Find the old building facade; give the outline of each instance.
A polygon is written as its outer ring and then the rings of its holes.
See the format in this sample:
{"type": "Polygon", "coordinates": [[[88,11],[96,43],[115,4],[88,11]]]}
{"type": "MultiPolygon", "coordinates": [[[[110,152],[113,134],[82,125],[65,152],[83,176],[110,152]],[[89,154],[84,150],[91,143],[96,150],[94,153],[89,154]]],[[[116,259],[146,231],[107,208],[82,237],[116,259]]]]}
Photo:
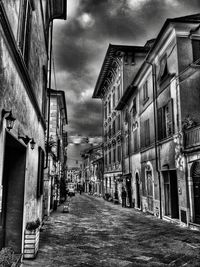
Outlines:
{"type": "MultiPolygon", "coordinates": [[[[200,95],[199,86],[200,82],[199,63],[199,45],[200,41],[199,28],[200,14],[171,19],[167,19],[156,39],[148,41],[146,45],[150,50],[143,58],[135,73],[132,68],[132,79],[127,79],[123,86],[122,94],[115,108],[121,115],[120,144],[122,151],[121,171],[122,183],[126,188],[128,194],[127,201],[130,205],[164,219],[174,221],[178,221],[182,224],[196,228],[199,224],[199,203],[200,199],[199,182],[199,104],[200,95]],[[128,190],[129,182],[131,186],[130,197],[128,190]]],[[[108,103],[109,110],[109,99],[112,99],[112,94],[114,79],[109,78],[109,67],[113,68],[110,62],[115,57],[107,52],[94,92],[93,97],[98,97],[103,100],[103,104],[108,103]]],[[[115,175],[113,171],[105,169],[107,165],[106,152],[104,152],[105,167],[104,172],[104,177],[115,175]]],[[[112,147],[114,137],[105,138],[105,150],[112,147]]],[[[105,120],[106,109],[104,109],[104,133],[106,133],[108,121],[105,120]]],[[[113,191],[112,186],[105,186],[110,191],[111,195],[113,191]]],[[[108,161],[108,166],[112,166],[112,160],[108,161]]],[[[125,60],[124,53],[121,61],[125,60]]],[[[111,45],[108,50],[113,50],[111,45]]],[[[112,125],[112,115],[110,119],[112,125]]],[[[110,149],[108,153],[112,154],[110,149]]],[[[112,185],[112,177],[110,184],[112,185]]]]}
{"type": "Polygon", "coordinates": [[[67,155],[66,149],[67,147],[67,134],[65,130],[65,126],[66,126],[68,122],[67,117],[67,110],[65,96],[65,92],[61,90],[57,90],[49,89],[50,103],[50,110],[49,131],[48,154],[49,154],[48,161],[48,175],[45,176],[44,183],[44,207],[45,215],[49,217],[51,209],[56,209],[60,202],[60,193],[62,189],[61,187],[62,183],[61,180],[65,180],[66,169],[67,155]]]}
{"type": "Polygon", "coordinates": [[[12,0],[10,1],[0,1],[0,8],[1,17],[0,22],[0,108],[1,112],[0,125],[0,148],[1,152],[0,161],[0,248],[7,246],[12,247],[15,253],[23,254],[24,249],[24,233],[28,222],[42,221],[43,215],[43,176],[45,152],[46,107],[47,85],[47,77],[49,45],[49,25],[61,10],[54,1],[12,0]]]}
{"type": "MultiPolygon", "coordinates": [[[[110,195],[112,199],[117,197],[121,202],[121,194],[122,186],[128,187],[127,188],[130,198],[132,194],[131,167],[128,157],[129,150],[122,145],[125,139],[128,139],[127,131],[130,130],[127,128],[128,124],[124,125],[125,120],[125,115],[120,111],[121,105],[119,107],[119,102],[127,88],[130,84],[138,70],[149,48],[148,47],[109,45],[96,85],[93,95],[94,98],[101,98],[104,109],[104,122],[103,126],[104,132],[104,183],[105,193],[110,195]]],[[[124,106],[124,102],[122,102],[124,106]]]]}

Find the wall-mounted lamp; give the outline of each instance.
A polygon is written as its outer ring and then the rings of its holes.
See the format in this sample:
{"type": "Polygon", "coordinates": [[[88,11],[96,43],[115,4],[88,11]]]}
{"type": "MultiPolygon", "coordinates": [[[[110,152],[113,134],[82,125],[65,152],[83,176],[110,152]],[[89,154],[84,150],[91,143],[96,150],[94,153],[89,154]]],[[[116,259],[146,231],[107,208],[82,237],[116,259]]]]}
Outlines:
{"type": "Polygon", "coordinates": [[[12,114],[12,110],[8,111],[7,112],[4,108],[2,111],[2,115],[1,113],[2,117],[2,120],[6,114],[9,113],[9,114],[6,118],[5,116],[6,122],[6,126],[9,131],[13,128],[14,124],[15,119],[16,120],[13,116],[12,114]]]}
{"type": "Polygon", "coordinates": [[[31,147],[32,151],[35,147],[36,141],[35,143],[34,138],[32,138],[30,142],[31,147]]]}
{"type": "Polygon", "coordinates": [[[25,138],[24,136],[20,136],[19,134],[18,139],[22,139],[25,144],[27,145],[31,139],[32,138],[29,138],[26,134],[25,138]]]}

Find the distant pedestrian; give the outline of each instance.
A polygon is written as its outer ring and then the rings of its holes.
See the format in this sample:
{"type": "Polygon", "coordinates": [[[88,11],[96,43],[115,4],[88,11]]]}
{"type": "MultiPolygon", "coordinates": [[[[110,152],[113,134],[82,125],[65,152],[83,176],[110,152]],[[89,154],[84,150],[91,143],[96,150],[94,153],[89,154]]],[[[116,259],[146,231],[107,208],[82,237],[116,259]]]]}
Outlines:
{"type": "Polygon", "coordinates": [[[79,188],[79,192],[81,196],[82,190],[82,186],[80,184],[79,188]]]}
{"type": "Polygon", "coordinates": [[[126,191],[124,187],[123,186],[121,195],[122,199],[122,207],[126,207],[126,191]]]}

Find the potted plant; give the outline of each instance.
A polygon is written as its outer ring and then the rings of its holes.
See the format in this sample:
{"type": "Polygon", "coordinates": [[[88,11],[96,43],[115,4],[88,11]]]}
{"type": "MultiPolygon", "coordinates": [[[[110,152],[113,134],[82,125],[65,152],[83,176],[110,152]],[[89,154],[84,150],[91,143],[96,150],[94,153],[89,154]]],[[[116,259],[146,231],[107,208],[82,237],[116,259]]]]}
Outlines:
{"type": "Polygon", "coordinates": [[[27,222],[25,231],[24,244],[24,253],[23,257],[26,259],[32,259],[36,257],[38,251],[39,245],[39,240],[40,226],[40,222],[39,217],[37,220],[33,221],[27,222]]]}
{"type": "Polygon", "coordinates": [[[21,256],[22,255],[16,254],[15,254],[13,249],[10,247],[5,247],[1,249],[0,254],[0,266],[5,267],[16,267],[20,266],[21,256]]]}

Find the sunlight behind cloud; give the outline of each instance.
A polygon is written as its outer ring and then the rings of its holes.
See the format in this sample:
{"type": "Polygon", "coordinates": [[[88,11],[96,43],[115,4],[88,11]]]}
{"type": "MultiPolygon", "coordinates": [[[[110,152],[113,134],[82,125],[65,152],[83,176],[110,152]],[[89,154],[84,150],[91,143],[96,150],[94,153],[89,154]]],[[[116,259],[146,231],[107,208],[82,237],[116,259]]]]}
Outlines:
{"type": "Polygon", "coordinates": [[[93,26],[95,22],[94,18],[89,14],[87,13],[83,13],[78,19],[79,22],[83,28],[89,28],[93,26]]]}

